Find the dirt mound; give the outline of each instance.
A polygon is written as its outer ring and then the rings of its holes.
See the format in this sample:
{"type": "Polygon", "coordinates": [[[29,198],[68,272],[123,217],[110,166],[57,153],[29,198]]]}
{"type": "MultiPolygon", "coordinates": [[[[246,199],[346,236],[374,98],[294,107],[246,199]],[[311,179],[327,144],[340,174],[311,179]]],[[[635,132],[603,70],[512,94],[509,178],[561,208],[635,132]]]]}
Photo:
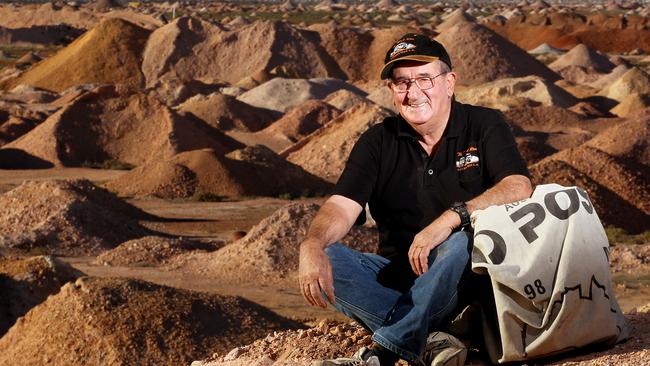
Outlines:
{"type": "Polygon", "coordinates": [[[577,103],[578,99],[563,89],[546,80],[540,78],[536,76],[529,76],[518,78],[505,78],[469,88],[458,90],[456,94],[459,101],[466,103],[481,105],[506,110],[513,106],[532,105],[556,106],[567,108],[577,103]]]}
{"type": "Polygon", "coordinates": [[[552,70],[559,71],[564,68],[570,66],[578,66],[593,70],[602,73],[609,73],[615,66],[606,56],[597,51],[591,49],[583,44],[579,44],[550,64],[549,66],[552,70]]]}
{"type": "Polygon", "coordinates": [[[235,151],[225,156],[209,149],[191,151],[179,154],[161,162],[153,161],[135,169],[106,184],[107,188],[128,196],[152,195],[165,198],[185,198],[194,196],[200,199],[239,196],[273,196],[286,195],[293,196],[323,194],[330,190],[330,184],[306,172],[301,168],[288,162],[267,148],[260,146],[254,146],[235,151]]]}
{"type": "MultiPolygon", "coordinates": [[[[370,69],[366,63],[366,56],[374,38],[370,32],[358,28],[344,27],[333,21],[331,22],[311,25],[309,29],[317,32],[320,36],[320,44],[337,63],[340,68],[345,74],[346,78],[350,80],[374,79],[378,78],[379,71],[370,69]]],[[[388,43],[386,50],[390,45],[388,43]]]]}
{"type": "Polygon", "coordinates": [[[0,303],[0,338],[13,325],[18,318],[26,314],[30,309],[44,301],[49,296],[59,292],[62,285],[85,275],[55,257],[47,256],[39,256],[30,258],[16,259],[5,257],[0,257],[0,292],[2,296],[0,303]]]}
{"type": "Polygon", "coordinates": [[[263,108],[278,112],[285,113],[290,109],[310,99],[316,99],[320,100],[332,93],[339,90],[344,89],[365,96],[364,92],[350,84],[338,79],[328,78],[304,79],[290,79],[277,77],[270,80],[238,96],[237,99],[243,102],[256,107],[263,108]]]}
{"type": "Polygon", "coordinates": [[[596,89],[602,89],[608,86],[618,79],[628,71],[630,67],[624,64],[622,64],[617,66],[609,73],[588,84],[590,86],[596,89]]]}
{"type": "MultiPolygon", "coordinates": [[[[298,265],[298,246],[306,234],[307,230],[319,207],[317,204],[293,203],[279,209],[251,229],[246,236],[213,253],[194,255],[180,262],[187,269],[210,275],[217,275],[221,278],[227,278],[236,281],[246,281],[253,277],[269,282],[284,281],[295,284],[298,265]]],[[[378,244],[378,235],[376,230],[361,226],[354,226],[342,242],[351,247],[364,252],[375,252],[378,244]]]]}
{"type": "Polygon", "coordinates": [[[152,217],[118,198],[113,194],[85,180],[26,182],[10,191],[0,195],[0,205],[5,208],[0,214],[0,245],[5,248],[27,251],[38,249],[59,255],[84,255],[95,254],[133,238],[144,236],[148,231],[139,225],[138,220],[152,217]]]}
{"type": "Polygon", "coordinates": [[[337,180],[343,169],[352,148],[359,136],[371,126],[380,122],[391,113],[387,110],[369,102],[363,102],[352,107],[323,127],[280,153],[289,161],[300,166],[307,171],[328,181],[333,182],[337,180]]]}
{"type": "Polygon", "coordinates": [[[109,87],[99,87],[76,98],[26,135],[3,147],[18,149],[58,166],[76,166],[86,164],[120,163],[138,166],[150,159],[164,159],[183,151],[209,147],[223,153],[243,146],[197,119],[184,118],[175,113],[151,96],[139,93],[127,95],[121,94],[109,87]]]}
{"type": "Polygon", "coordinates": [[[290,142],[295,142],[320,128],[328,122],[339,115],[341,111],[327,103],[317,100],[308,100],[290,110],[282,117],[264,130],[266,133],[279,134],[287,138],[290,142]]]}
{"type": "Polygon", "coordinates": [[[603,151],[616,158],[626,162],[650,167],[650,110],[646,109],[646,114],[639,114],[639,116],[632,116],[626,121],[605,130],[586,143],[589,146],[603,151]]]}
{"type": "Polygon", "coordinates": [[[179,106],[177,110],[183,114],[190,113],[202,120],[211,126],[223,131],[234,129],[246,131],[258,131],[268,126],[273,120],[273,113],[268,110],[251,106],[234,98],[234,97],[218,93],[213,93],[209,95],[197,95],[189,99],[179,106]]]}
{"type": "Polygon", "coordinates": [[[224,242],[212,242],[206,243],[180,238],[175,238],[156,236],[146,236],[141,238],[130,240],[121,244],[117,247],[101,254],[95,259],[94,263],[100,265],[123,266],[135,265],[142,266],[155,266],[168,263],[170,259],[178,255],[196,251],[204,251],[211,252],[218,249],[223,246],[224,242]]]}
{"type": "Polygon", "coordinates": [[[339,90],[328,95],[323,101],[333,106],[341,111],[345,111],[353,106],[358,103],[364,101],[364,97],[350,91],[346,90],[339,90]]]}
{"type": "Polygon", "coordinates": [[[619,78],[607,87],[603,89],[599,94],[620,102],[625,99],[628,95],[635,93],[642,94],[650,94],[650,75],[636,67],[632,67],[619,78]]]}
{"type": "Polygon", "coordinates": [[[50,297],[43,303],[33,309],[0,339],[0,364],[25,365],[42,364],[44,359],[49,365],[98,365],[102,364],[125,365],[174,365],[189,364],[192,360],[206,357],[213,352],[224,352],[239,344],[245,344],[282,328],[295,328],[296,324],[259,305],[238,297],[229,297],[181,290],[137,280],[88,278],[82,278],[62,287],[60,293],[50,297]]]}
{"type": "MultiPolygon", "coordinates": [[[[259,339],[250,344],[238,347],[227,353],[216,354],[209,358],[192,364],[194,366],[238,366],[261,365],[294,366],[308,366],[317,360],[340,357],[349,357],[359,350],[362,346],[369,346],[371,342],[369,333],[354,323],[343,323],[322,320],[317,326],[304,330],[289,330],[276,333],[263,339],[259,339]]],[[[566,357],[551,364],[556,366],[613,364],[622,366],[642,364],[647,358],[649,354],[647,350],[650,345],[650,313],[646,311],[637,311],[624,315],[631,328],[630,340],[619,344],[612,348],[578,356],[566,357]]],[[[486,365],[485,354],[482,358],[474,348],[469,354],[470,364],[486,365]]]]}
{"type": "Polygon", "coordinates": [[[613,273],[634,273],[638,274],[642,271],[646,271],[650,270],[650,244],[625,244],[611,243],[616,245],[611,247],[609,256],[610,264],[613,273]]]}
{"type": "Polygon", "coordinates": [[[152,86],[160,77],[187,80],[198,79],[206,82],[225,81],[233,84],[257,72],[267,72],[274,76],[298,78],[331,77],[346,78],[336,63],[319,44],[318,35],[313,32],[303,31],[283,22],[258,21],[233,31],[220,32],[208,23],[191,18],[178,18],[180,19],[162,27],[154,32],[144,53],[143,66],[148,86],[152,86]]]}
{"type": "Polygon", "coordinates": [[[439,35],[436,39],[444,45],[450,55],[454,70],[458,72],[458,82],[462,84],[478,84],[503,78],[521,77],[535,75],[552,82],[561,78],[539,61],[495,32],[479,24],[467,22],[460,22],[439,35]]]}
{"type": "Polygon", "coordinates": [[[459,8],[445,16],[444,21],[435,28],[440,33],[442,33],[457,25],[461,23],[475,23],[476,19],[470,15],[465,12],[462,8],[459,8]]]}
{"type": "Polygon", "coordinates": [[[647,168],[641,168],[636,164],[619,159],[591,146],[587,143],[575,148],[564,150],[550,156],[531,166],[530,170],[534,184],[549,183],[556,183],[567,186],[577,185],[588,192],[599,216],[605,225],[612,225],[623,228],[631,232],[640,232],[650,229],[650,203],[640,200],[639,197],[648,197],[650,193],[650,185],[647,181],[647,168]]]}
{"type": "Polygon", "coordinates": [[[10,89],[20,84],[26,84],[49,90],[60,92],[71,86],[87,83],[100,83],[123,84],[132,87],[139,87],[144,85],[144,78],[140,70],[141,53],[150,31],[120,19],[114,18],[104,21],[89,31],[69,45],[55,54],[27,71],[18,78],[8,83],[5,87],[10,89]]]}
{"type": "Polygon", "coordinates": [[[650,107],[650,94],[643,94],[633,93],[624,98],[617,106],[610,110],[610,112],[620,117],[625,117],[636,112],[643,110],[650,107]]]}

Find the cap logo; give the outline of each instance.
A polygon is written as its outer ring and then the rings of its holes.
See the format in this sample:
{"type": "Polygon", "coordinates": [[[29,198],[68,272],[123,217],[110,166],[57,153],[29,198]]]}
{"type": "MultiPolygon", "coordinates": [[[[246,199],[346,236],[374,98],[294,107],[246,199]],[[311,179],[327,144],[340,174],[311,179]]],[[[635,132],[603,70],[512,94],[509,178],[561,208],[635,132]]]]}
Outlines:
{"type": "Polygon", "coordinates": [[[417,47],[413,44],[405,42],[401,42],[394,46],[394,47],[390,55],[391,60],[395,55],[396,55],[402,52],[417,47]]]}

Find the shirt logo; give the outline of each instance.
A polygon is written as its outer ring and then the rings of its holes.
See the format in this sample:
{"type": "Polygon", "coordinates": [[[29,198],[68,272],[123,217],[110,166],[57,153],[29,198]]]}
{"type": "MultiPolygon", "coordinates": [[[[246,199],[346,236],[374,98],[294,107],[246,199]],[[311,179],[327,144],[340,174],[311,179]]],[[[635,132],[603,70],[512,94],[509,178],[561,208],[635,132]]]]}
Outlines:
{"type": "Polygon", "coordinates": [[[479,167],[480,160],[478,154],[478,149],[475,147],[469,147],[467,150],[456,153],[457,157],[456,164],[457,171],[464,171],[473,167],[479,167]]]}
{"type": "Polygon", "coordinates": [[[390,55],[391,60],[396,54],[401,53],[400,51],[405,51],[417,47],[413,44],[405,42],[401,42],[396,45],[390,55]]]}

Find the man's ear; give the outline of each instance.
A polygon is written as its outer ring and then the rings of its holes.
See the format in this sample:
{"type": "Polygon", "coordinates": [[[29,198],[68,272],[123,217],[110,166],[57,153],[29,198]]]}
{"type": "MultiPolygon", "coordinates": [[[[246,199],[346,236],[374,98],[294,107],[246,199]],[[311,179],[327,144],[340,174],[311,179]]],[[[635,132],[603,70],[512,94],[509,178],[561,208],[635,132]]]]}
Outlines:
{"type": "Polygon", "coordinates": [[[446,76],[447,86],[447,93],[449,97],[452,97],[455,91],[455,85],[457,77],[456,73],[454,71],[450,71],[446,76]]]}

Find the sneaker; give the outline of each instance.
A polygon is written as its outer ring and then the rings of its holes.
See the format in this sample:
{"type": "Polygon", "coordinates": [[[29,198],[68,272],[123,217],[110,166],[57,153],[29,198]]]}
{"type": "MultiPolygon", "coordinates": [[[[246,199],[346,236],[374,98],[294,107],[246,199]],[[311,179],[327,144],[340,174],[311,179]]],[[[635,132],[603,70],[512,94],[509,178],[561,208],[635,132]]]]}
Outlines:
{"type": "Polygon", "coordinates": [[[467,355],[467,348],[459,339],[449,334],[442,332],[433,332],[428,336],[423,357],[422,358],[426,366],[464,366],[467,355]]]}
{"type": "Polygon", "coordinates": [[[352,358],[339,358],[335,359],[323,360],[313,362],[311,366],[380,366],[380,363],[378,357],[372,353],[370,349],[366,347],[362,347],[352,358]]]}

